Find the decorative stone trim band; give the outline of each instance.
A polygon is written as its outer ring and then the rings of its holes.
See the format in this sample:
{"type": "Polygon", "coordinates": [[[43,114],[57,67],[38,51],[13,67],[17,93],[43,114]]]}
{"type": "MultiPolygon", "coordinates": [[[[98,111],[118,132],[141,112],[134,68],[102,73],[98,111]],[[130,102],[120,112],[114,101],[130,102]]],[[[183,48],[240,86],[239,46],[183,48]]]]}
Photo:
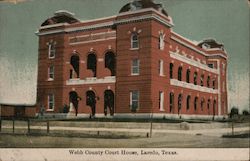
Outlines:
{"type": "Polygon", "coordinates": [[[66,81],[66,85],[76,85],[91,84],[100,84],[111,83],[115,83],[116,81],[116,77],[114,76],[109,76],[107,77],[106,77],[98,79],[96,77],[92,77],[84,79],[85,80],[81,79],[71,79],[66,81]]]}
{"type": "Polygon", "coordinates": [[[213,69],[205,65],[187,57],[179,54],[175,52],[170,51],[170,57],[178,60],[183,62],[194,66],[207,71],[217,74],[219,74],[219,71],[217,69],[213,69]]]}
{"type": "Polygon", "coordinates": [[[199,85],[195,85],[191,83],[186,83],[188,82],[181,81],[174,79],[170,79],[170,85],[178,86],[179,87],[186,88],[202,92],[210,93],[214,94],[218,94],[218,90],[216,89],[209,88],[200,86],[199,85]]]}
{"type": "Polygon", "coordinates": [[[107,40],[116,39],[116,31],[112,31],[110,32],[103,32],[94,34],[84,35],[74,37],[70,37],[69,39],[70,45],[79,44],[87,43],[92,42],[103,41],[107,40]]]}
{"type": "Polygon", "coordinates": [[[224,55],[219,53],[217,54],[207,54],[204,52],[200,50],[199,50],[196,48],[183,41],[178,38],[174,36],[171,36],[171,39],[177,42],[178,42],[183,45],[201,54],[208,57],[215,56],[220,56],[226,59],[228,58],[224,55]]]}
{"type": "Polygon", "coordinates": [[[117,24],[121,24],[134,22],[138,22],[143,20],[147,20],[154,19],[160,22],[169,27],[173,27],[174,25],[171,23],[163,19],[157,15],[155,14],[148,14],[146,15],[140,16],[124,19],[118,20],[113,23],[117,24]]]}

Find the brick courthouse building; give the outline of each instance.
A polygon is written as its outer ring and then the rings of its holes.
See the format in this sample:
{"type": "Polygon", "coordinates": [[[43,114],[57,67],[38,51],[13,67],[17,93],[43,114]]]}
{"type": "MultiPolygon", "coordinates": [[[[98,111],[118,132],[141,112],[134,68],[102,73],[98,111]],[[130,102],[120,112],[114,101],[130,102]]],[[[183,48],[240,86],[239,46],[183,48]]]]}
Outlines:
{"type": "Polygon", "coordinates": [[[174,32],[172,19],[160,4],[156,4],[150,0],[134,0],[121,8],[118,15],[87,21],[80,21],[71,13],[67,11],[57,11],[54,16],[46,20],[41,26],[37,34],[39,38],[38,86],[38,91],[37,113],[42,106],[47,113],[57,114],[62,112],[65,105],[78,112],[78,116],[87,116],[94,115],[98,117],[114,115],[114,117],[147,117],[153,112],[153,117],[164,118],[207,118],[222,117],[227,114],[227,55],[223,45],[212,39],[206,39],[198,43],[187,39],[174,32]]]}

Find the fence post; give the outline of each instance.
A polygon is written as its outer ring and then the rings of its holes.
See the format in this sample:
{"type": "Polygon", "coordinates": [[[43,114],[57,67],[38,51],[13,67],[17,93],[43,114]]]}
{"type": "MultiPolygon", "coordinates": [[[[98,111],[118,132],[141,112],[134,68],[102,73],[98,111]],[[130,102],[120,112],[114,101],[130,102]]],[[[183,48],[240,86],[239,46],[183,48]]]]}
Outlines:
{"type": "Polygon", "coordinates": [[[27,122],[28,126],[28,133],[30,133],[30,120],[28,118],[27,122]]]}
{"type": "Polygon", "coordinates": [[[13,134],[15,131],[15,121],[14,117],[12,118],[13,124],[13,130],[12,128],[13,132],[12,130],[13,134]]]}
{"type": "Polygon", "coordinates": [[[50,129],[49,128],[49,121],[47,121],[47,132],[48,134],[50,129]]]}

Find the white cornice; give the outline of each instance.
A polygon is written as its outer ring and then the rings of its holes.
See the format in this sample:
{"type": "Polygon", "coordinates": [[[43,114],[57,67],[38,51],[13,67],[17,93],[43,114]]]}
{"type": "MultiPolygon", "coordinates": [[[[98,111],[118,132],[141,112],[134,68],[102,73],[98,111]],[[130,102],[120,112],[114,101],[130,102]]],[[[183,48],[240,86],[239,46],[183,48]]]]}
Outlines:
{"type": "Polygon", "coordinates": [[[112,21],[104,23],[103,23],[87,26],[81,27],[77,27],[64,29],[60,29],[48,31],[37,32],[36,34],[40,36],[43,35],[54,34],[58,33],[62,33],[67,32],[65,33],[71,32],[82,31],[86,30],[90,30],[100,28],[112,26],[115,23],[112,21]]]}
{"type": "Polygon", "coordinates": [[[41,26],[40,29],[46,29],[55,27],[59,27],[64,26],[69,24],[67,23],[59,23],[57,24],[48,25],[44,26],[41,26]]]}
{"type": "Polygon", "coordinates": [[[170,79],[170,85],[172,85],[180,87],[194,90],[202,92],[210,93],[214,94],[218,94],[218,90],[216,89],[208,88],[203,86],[195,85],[191,83],[186,83],[188,82],[181,81],[174,79],[170,79]]]}
{"type": "Polygon", "coordinates": [[[163,19],[157,15],[155,14],[149,14],[141,16],[140,16],[129,18],[118,20],[115,21],[115,24],[120,24],[134,22],[145,20],[150,19],[154,19],[160,22],[169,27],[173,27],[173,24],[163,19]]]}
{"type": "MultiPolygon", "coordinates": [[[[146,15],[129,18],[118,20],[101,23],[96,24],[87,26],[79,27],[75,27],[63,29],[58,29],[50,31],[46,31],[36,32],[37,35],[44,35],[60,33],[65,32],[73,32],[87,30],[91,30],[99,28],[108,27],[110,27],[115,24],[128,23],[133,22],[140,21],[148,19],[154,19],[160,22],[169,27],[173,27],[174,25],[170,22],[166,20],[165,20],[158,15],[156,14],[148,14],[146,15]]],[[[151,9],[147,9],[143,10],[143,8],[141,11],[135,12],[120,14],[118,15],[128,15],[134,13],[138,13],[153,10],[151,11],[156,11],[151,9]]],[[[66,25],[64,24],[60,24],[56,25],[52,25],[46,26],[43,28],[42,29],[61,26],[66,25]]],[[[91,22],[96,21],[101,19],[93,19],[95,20],[85,21],[83,23],[87,22],[91,22]]],[[[104,21],[107,18],[103,18],[104,21]]],[[[116,17],[114,16],[113,16],[109,18],[116,17]]]]}
{"type": "Polygon", "coordinates": [[[66,85],[76,85],[91,84],[98,84],[111,83],[115,83],[116,81],[116,77],[114,76],[108,76],[110,77],[106,77],[98,79],[96,77],[92,77],[84,79],[85,80],[75,79],[71,79],[66,81],[66,85]]]}
{"type": "Polygon", "coordinates": [[[219,74],[219,71],[217,69],[213,69],[209,67],[208,66],[201,63],[192,59],[188,58],[187,57],[174,52],[170,51],[170,57],[186,63],[194,66],[207,71],[217,74],[219,74]]]}
{"type": "Polygon", "coordinates": [[[88,30],[100,28],[112,26],[114,23],[113,21],[108,21],[110,22],[101,23],[93,25],[86,26],[82,27],[69,28],[65,29],[65,32],[73,32],[77,31],[88,30]]]}
{"type": "MultiPolygon", "coordinates": [[[[200,54],[202,54],[202,55],[207,57],[216,56],[220,56],[226,59],[228,58],[224,55],[219,53],[217,54],[208,54],[196,48],[191,45],[189,45],[189,44],[174,36],[171,36],[171,39],[174,40],[179,43],[197,52],[200,54]]],[[[195,45],[192,41],[185,38],[185,40],[186,40],[195,45]]]]}

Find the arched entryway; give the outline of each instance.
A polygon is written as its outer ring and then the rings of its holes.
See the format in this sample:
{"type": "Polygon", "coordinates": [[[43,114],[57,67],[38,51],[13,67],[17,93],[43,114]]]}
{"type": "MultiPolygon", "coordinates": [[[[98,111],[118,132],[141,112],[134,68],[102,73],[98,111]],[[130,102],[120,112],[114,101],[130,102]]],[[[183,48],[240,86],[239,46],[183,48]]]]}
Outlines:
{"type": "Polygon", "coordinates": [[[110,70],[111,74],[111,76],[115,76],[115,65],[116,67],[115,54],[112,52],[107,52],[105,55],[105,68],[108,68],[110,70]]]}
{"type": "Polygon", "coordinates": [[[80,99],[82,99],[78,96],[77,92],[73,91],[72,90],[69,94],[70,110],[71,110],[73,104],[73,108],[75,109],[75,116],[77,116],[78,112],[78,104],[80,99]]]}
{"type": "Polygon", "coordinates": [[[214,100],[213,103],[213,118],[212,119],[214,120],[216,112],[216,100],[214,100]]]}
{"type": "Polygon", "coordinates": [[[110,115],[113,116],[114,114],[114,94],[112,90],[105,90],[104,95],[104,113],[106,117],[108,110],[109,107],[110,115]]]}
{"type": "Polygon", "coordinates": [[[95,116],[96,108],[96,96],[94,92],[90,90],[86,92],[86,105],[91,107],[92,114],[91,115],[92,117],[95,116]]]}

